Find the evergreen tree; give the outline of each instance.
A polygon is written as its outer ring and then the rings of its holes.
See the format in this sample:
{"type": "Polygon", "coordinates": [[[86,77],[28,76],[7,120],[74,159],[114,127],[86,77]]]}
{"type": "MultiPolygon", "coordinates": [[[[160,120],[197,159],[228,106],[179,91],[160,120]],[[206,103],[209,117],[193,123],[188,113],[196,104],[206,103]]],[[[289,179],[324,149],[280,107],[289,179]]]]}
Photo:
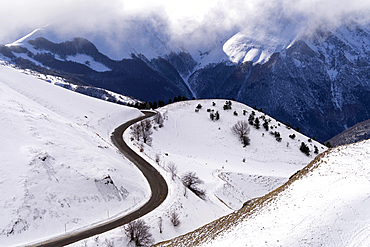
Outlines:
{"type": "Polygon", "coordinates": [[[254,115],[252,114],[250,114],[248,120],[249,124],[252,125],[254,124],[254,115]]]}
{"type": "Polygon", "coordinates": [[[215,116],[215,120],[219,120],[220,116],[219,117],[219,113],[220,112],[216,111],[215,116]]]}
{"type": "Polygon", "coordinates": [[[260,122],[258,116],[256,119],[255,117],[254,125],[256,129],[259,129],[260,127],[260,122]]]}
{"type": "Polygon", "coordinates": [[[301,151],[308,156],[309,156],[309,151],[310,153],[309,147],[303,142],[302,141],[300,148],[301,151]]]}

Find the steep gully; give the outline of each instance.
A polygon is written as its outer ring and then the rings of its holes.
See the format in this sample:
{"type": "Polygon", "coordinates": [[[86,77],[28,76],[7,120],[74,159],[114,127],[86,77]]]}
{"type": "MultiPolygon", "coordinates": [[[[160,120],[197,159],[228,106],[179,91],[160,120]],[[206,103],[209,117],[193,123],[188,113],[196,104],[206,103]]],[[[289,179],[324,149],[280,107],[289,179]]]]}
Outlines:
{"type": "Polygon", "coordinates": [[[155,115],[153,112],[145,111],[143,116],[129,121],[116,128],[112,134],[111,138],[113,143],[119,150],[122,154],[138,167],[138,168],[143,174],[149,183],[151,191],[151,196],[148,202],[135,211],[127,215],[112,219],[79,231],[74,231],[74,232],[51,238],[41,242],[25,245],[31,247],[41,246],[45,247],[50,246],[56,247],[57,246],[64,246],[90,237],[113,229],[126,224],[143,216],[156,208],[166,199],[168,192],[168,187],[164,179],[159,172],[140,156],[131,149],[123,140],[123,134],[125,130],[135,123],[155,115]]]}

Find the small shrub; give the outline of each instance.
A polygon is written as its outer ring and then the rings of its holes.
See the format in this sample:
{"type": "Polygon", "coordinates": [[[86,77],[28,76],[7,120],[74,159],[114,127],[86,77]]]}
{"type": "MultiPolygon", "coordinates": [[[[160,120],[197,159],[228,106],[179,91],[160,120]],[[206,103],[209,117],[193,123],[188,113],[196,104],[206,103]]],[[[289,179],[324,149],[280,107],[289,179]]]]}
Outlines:
{"type": "Polygon", "coordinates": [[[158,225],[160,234],[161,233],[163,232],[163,221],[162,217],[159,217],[158,220],[158,225]]]}
{"type": "Polygon", "coordinates": [[[223,107],[224,110],[228,110],[232,109],[232,102],[230,101],[226,101],[224,106],[223,107]]]}
{"type": "Polygon", "coordinates": [[[174,164],[176,163],[170,162],[167,167],[168,171],[171,173],[171,177],[174,182],[174,180],[177,174],[177,166],[174,164]]]}
{"type": "Polygon", "coordinates": [[[325,144],[328,148],[332,148],[332,146],[330,142],[329,141],[325,144]]]}
{"type": "Polygon", "coordinates": [[[173,226],[177,227],[176,226],[180,225],[179,214],[178,215],[177,211],[173,210],[170,214],[170,220],[173,225],[173,226]]]}
{"type": "Polygon", "coordinates": [[[160,160],[160,156],[161,155],[157,154],[155,156],[155,162],[159,165],[160,160]]]}

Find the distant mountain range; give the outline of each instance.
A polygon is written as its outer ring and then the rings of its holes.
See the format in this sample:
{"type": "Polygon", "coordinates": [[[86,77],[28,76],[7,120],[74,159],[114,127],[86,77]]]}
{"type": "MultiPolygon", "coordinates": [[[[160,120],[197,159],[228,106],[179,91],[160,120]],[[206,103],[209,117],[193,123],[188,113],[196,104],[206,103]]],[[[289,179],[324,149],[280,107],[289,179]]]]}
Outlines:
{"type": "Polygon", "coordinates": [[[325,141],[358,122],[370,119],[370,36],[369,25],[360,25],[353,22],[334,29],[323,26],[313,33],[303,33],[292,35],[289,28],[283,26],[280,33],[274,33],[260,37],[256,35],[240,32],[230,38],[209,46],[208,50],[189,50],[181,48],[162,50],[155,56],[155,48],[163,45],[157,35],[147,52],[139,53],[132,49],[130,56],[120,60],[114,60],[100,52],[94,44],[85,38],[76,38],[66,41],[51,42],[47,30],[38,30],[11,44],[0,46],[0,56],[5,60],[24,68],[31,69],[42,73],[62,76],[74,84],[103,88],[117,93],[134,97],[144,101],[166,101],[179,95],[189,98],[233,98],[239,101],[258,108],[278,119],[300,129],[300,131],[320,141],[325,141]]]}

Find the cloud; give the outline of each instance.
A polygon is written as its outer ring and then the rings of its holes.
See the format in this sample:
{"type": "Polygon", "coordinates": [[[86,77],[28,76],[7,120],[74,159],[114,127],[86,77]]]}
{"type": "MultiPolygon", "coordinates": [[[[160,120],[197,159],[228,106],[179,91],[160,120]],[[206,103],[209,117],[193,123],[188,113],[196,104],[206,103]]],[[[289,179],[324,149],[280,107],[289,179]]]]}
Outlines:
{"type": "Polygon", "coordinates": [[[303,29],[312,28],[323,22],[329,25],[336,26],[356,15],[358,20],[369,23],[370,1],[358,0],[277,0],[273,1],[259,0],[191,0],[183,1],[171,0],[137,0],[133,1],[123,0],[111,0],[107,1],[95,0],[63,0],[59,1],[37,0],[18,0],[16,1],[2,1],[0,5],[0,43],[9,43],[32,31],[36,28],[51,24],[59,35],[92,36],[104,36],[104,40],[111,42],[112,46],[116,46],[125,39],[135,36],[138,41],[147,37],[147,32],[141,28],[144,27],[160,31],[163,39],[169,42],[182,42],[195,45],[200,45],[226,38],[241,30],[248,33],[262,33],[270,32],[277,33],[287,25],[295,25],[291,32],[298,32],[303,29]]]}

